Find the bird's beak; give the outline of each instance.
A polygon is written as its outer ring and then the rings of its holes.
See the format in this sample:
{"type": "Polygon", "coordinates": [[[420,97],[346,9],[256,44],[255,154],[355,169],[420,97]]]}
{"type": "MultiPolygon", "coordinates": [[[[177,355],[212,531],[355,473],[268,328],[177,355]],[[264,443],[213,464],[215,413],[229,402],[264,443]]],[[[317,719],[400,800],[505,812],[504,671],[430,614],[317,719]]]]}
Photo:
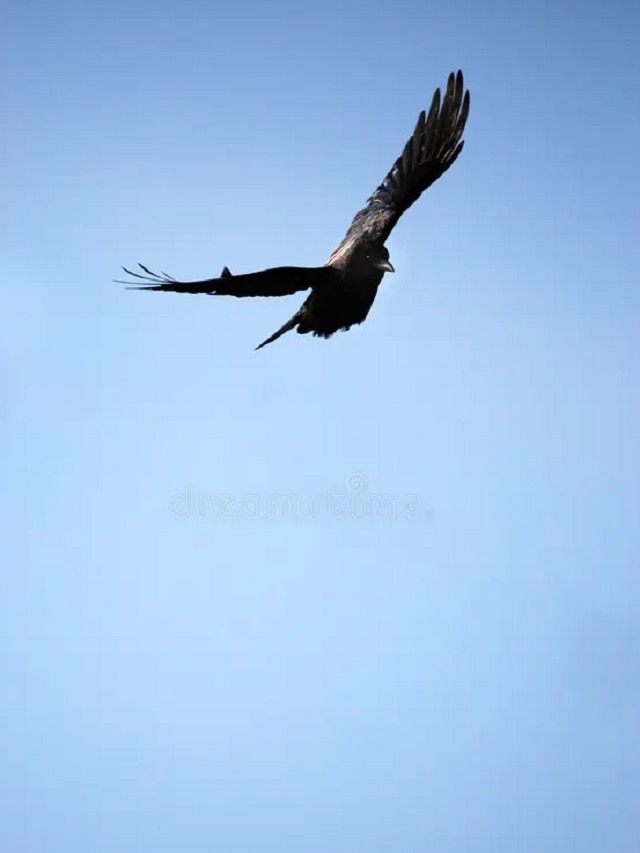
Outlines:
{"type": "Polygon", "coordinates": [[[382,260],[376,265],[379,269],[385,272],[390,272],[392,273],[396,271],[393,266],[389,260],[382,260]]]}

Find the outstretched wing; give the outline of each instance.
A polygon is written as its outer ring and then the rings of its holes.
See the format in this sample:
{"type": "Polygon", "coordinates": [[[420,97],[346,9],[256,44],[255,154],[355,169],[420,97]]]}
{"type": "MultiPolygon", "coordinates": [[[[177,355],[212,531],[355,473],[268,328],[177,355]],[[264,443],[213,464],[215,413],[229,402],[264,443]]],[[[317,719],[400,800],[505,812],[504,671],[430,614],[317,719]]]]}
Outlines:
{"type": "Polygon", "coordinates": [[[344,240],[334,252],[334,256],[345,250],[360,239],[384,242],[402,215],[455,161],[462,150],[464,143],[461,139],[469,113],[470,96],[468,91],[464,92],[463,75],[460,70],[449,75],[446,91],[442,100],[439,87],[434,93],[428,116],[423,110],[420,114],[414,132],[384,180],[368,200],[366,206],[356,214],[344,240]]]}
{"type": "Polygon", "coordinates": [[[125,273],[145,283],[115,280],[126,285],[130,289],[197,294],[224,295],[239,297],[276,297],[294,294],[333,279],[336,274],[329,268],[278,267],[243,275],[232,275],[226,266],[219,277],[206,280],[185,282],[177,280],[165,273],[157,275],[142,264],[138,264],[144,275],[123,267],[125,273]]]}

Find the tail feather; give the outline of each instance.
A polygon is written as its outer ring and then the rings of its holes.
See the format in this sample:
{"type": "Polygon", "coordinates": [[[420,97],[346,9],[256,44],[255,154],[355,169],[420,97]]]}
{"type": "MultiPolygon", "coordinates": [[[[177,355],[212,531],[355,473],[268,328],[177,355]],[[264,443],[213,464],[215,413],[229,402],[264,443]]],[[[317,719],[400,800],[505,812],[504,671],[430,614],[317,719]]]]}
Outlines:
{"type": "MultiPolygon", "coordinates": [[[[276,332],[254,349],[258,350],[277,339],[287,332],[295,328],[298,324],[303,315],[303,311],[299,311],[276,332]]],[[[232,274],[227,266],[224,266],[220,275],[220,277],[232,277],[232,274]]]]}
{"type": "MultiPolygon", "coordinates": [[[[303,311],[298,311],[292,318],[273,334],[254,349],[257,351],[268,344],[273,342],[283,335],[297,326],[303,315],[303,311]]],[[[224,266],[220,275],[221,278],[226,277],[233,277],[233,276],[228,267],[224,266]]]]}
{"type": "Polygon", "coordinates": [[[278,330],[255,348],[256,351],[273,342],[286,333],[294,329],[303,317],[304,312],[300,310],[278,330]]]}

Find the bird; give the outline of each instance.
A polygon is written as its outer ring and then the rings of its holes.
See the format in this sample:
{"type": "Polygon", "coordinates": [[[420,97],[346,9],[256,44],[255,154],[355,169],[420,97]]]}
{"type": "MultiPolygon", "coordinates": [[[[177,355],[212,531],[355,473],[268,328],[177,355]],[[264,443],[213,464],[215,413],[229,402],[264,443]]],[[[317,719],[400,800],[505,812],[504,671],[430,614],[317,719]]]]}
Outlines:
{"type": "Polygon", "coordinates": [[[470,92],[464,89],[463,72],[459,70],[449,74],[443,97],[439,87],[434,92],[429,109],[420,111],[414,131],[386,176],[353,219],[342,241],[333,251],[324,265],[315,267],[280,266],[246,274],[232,274],[226,265],[218,278],[193,281],[180,281],[165,273],[158,275],[139,262],[142,273],[121,268],[138,281],[116,280],[134,290],[243,297],[280,297],[310,290],[302,305],[286,323],[255,348],[259,350],[291,331],[327,339],[340,330],[345,331],[364,322],[372,306],[385,273],[395,273],[386,242],[401,216],[454,164],[464,147],[463,134],[470,110],[470,92]]]}

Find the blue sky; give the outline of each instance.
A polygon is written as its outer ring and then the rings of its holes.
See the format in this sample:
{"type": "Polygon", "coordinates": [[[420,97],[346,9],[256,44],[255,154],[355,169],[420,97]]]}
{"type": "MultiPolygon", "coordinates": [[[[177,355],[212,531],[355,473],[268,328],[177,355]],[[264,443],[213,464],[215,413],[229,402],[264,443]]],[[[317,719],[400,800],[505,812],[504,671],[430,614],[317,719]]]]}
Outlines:
{"type": "Polygon", "coordinates": [[[640,81],[636,4],[463,3],[448,7],[416,2],[129,3],[25,2],[5,8],[2,41],[4,84],[1,327],[4,563],[0,634],[0,848],[7,853],[282,853],[422,852],[627,853],[637,850],[640,771],[640,653],[637,509],[639,462],[638,330],[640,81]],[[403,218],[388,242],[397,273],[387,277],[366,324],[326,341],[291,334],[256,354],[252,348],[292,314],[301,298],[255,301],[133,293],[112,282],[122,264],[146,263],[187,279],[285,264],[322,264],[394,160],[436,87],[460,66],[473,96],[465,150],[453,168],[403,218]]]}

